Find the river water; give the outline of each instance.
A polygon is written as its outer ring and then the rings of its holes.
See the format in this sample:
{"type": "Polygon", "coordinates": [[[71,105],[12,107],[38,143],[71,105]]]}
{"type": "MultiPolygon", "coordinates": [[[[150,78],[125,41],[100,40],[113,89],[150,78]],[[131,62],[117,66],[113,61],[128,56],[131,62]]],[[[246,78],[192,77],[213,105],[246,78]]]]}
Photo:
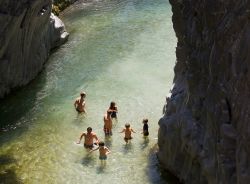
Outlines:
{"type": "Polygon", "coordinates": [[[70,33],[69,41],[53,53],[39,76],[27,86],[13,93],[0,102],[0,119],[1,123],[0,146],[0,183],[70,183],[74,184],[81,183],[87,184],[92,183],[110,183],[129,184],[153,183],[158,184],[175,182],[168,176],[163,177],[154,152],[157,141],[158,121],[161,116],[165,98],[172,84],[175,59],[176,38],[172,26],[171,18],[172,14],[168,0],[104,0],[92,3],[80,2],[69,8],[61,17],[70,33]],[[82,146],[74,143],[88,126],[93,127],[93,131],[97,133],[99,139],[103,140],[112,152],[108,157],[106,168],[101,167],[98,158],[98,151],[89,154],[82,146]],[[113,137],[105,138],[103,131],[103,116],[111,101],[115,101],[118,107],[118,121],[113,128],[113,137]],[[87,92],[86,103],[87,115],[78,115],[73,108],[73,102],[82,90],[87,92]],[[128,121],[135,131],[134,138],[129,145],[125,145],[123,135],[119,133],[128,121]],[[149,140],[145,140],[140,133],[142,128],[142,118],[149,118],[149,140]]]}

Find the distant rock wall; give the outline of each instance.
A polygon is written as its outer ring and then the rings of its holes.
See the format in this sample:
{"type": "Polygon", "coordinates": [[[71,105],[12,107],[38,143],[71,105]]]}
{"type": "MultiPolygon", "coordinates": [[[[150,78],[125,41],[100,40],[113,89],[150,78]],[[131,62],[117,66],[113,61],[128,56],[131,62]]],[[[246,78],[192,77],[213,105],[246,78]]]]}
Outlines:
{"type": "Polygon", "coordinates": [[[50,50],[60,45],[66,41],[68,37],[68,34],[59,18],[51,14],[52,0],[0,0],[0,98],[7,94],[10,90],[24,85],[33,79],[41,70],[49,55],[50,50]]]}
{"type": "Polygon", "coordinates": [[[250,1],[226,0],[171,0],[173,15],[172,19],[178,41],[176,50],[177,62],[175,68],[175,72],[174,85],[167,99],[164,116],[160,119],[159,124],[160,128],[158,138],[159,150],[158,157],[164,168],[170,171],[187,184],[214,184],[218,183],[225,184],[247,184],[250,180],[250,1]]]}

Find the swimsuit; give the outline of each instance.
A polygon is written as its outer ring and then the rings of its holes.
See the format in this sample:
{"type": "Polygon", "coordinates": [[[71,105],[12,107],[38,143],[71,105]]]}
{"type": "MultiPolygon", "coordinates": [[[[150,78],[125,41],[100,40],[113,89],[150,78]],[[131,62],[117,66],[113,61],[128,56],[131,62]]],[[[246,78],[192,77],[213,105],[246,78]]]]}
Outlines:
{"type": "MultiPolygon", "coordinates": [[[[111,118],[117,118],[117,114],[116,113],[118,112],[112,111],[111,114],[111,118]]],[[[118,110],[115,108],[109,108],[112,110],[118,110]]]]}
{"type": "Polygon", "coordinates": [[[94,146],[94,144],[90,145],[84,144],[84,147],[90,149],[92,149],[94,146]]]}
{"type": "Polygon", "coordinates": [[[144,136],[148,136],[149,135],[148,128],[148,124],[144,124],[143,129],[143,134],[144,136]]]}
{"type": "Polygon", "coordinates": [[[106,160],[107,158],[107,156],[105,155],[100,155],[99,158],[101,160],[106,160]]]}
{"type": "Polygon", "coordinates": [[[116,112],[112,112],[111,114],[111,118],[117,118],[116,112]]]}
{"type": "Polygon", "coordinates": [[[127,138],[125,137],[124,136],[124,140],[127,141],[132,139],[132,137],[127,138]]]}

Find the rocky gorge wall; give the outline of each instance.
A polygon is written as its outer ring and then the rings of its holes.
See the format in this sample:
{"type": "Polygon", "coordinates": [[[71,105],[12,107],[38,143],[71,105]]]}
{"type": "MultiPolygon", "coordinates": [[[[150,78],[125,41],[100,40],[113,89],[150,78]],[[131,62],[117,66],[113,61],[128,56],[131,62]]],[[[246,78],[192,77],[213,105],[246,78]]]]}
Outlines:
{"type": "Polygon", "coordinates": [[[63,24],[59,18],[51,14],[52,0],[0,0],[0,98],[9,93],[11,89],[23,86],[33,79],[42,69],[43,65],[49,56],[50,50],[60,45],[66,41],[68,37],[68,34],[65,29],[63,24]]]}
{"type": "Polygon", "coordinates": [[[159,129],[158,142],[159,148],[158,157],[163,167],[171,172],[187,184],[201,184],[206,183],[213,184],[217,183],[228,184],[244,184],[249,183],[250,177],[250,72],[250,1],[222,0],[170,0],[172,7],[173,15],[172,19],[174,28],[178,41],[176,50],[177,62],[175,68],[175,73],[174,84],[167,99],[165,108],[164,115],[159,122],[159,129]]]}

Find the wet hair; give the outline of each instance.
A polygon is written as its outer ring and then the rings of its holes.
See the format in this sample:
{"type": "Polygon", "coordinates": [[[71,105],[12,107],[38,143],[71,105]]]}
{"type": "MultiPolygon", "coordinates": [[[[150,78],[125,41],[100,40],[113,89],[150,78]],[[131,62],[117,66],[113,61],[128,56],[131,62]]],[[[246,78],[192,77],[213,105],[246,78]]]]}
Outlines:
{"type": "Polygon", "coordinates": [[[143,121],[143,123],[148,123],[148,119],[146,118],[144,118],[143,121]]]}
{"type": "Polygon", "coordinates": [[[87,131],[92,131],[92,129],[93,128],[89,127],[88,126],[87,131]]]}
{"type": "Polygon", "coordinates": [[[81,92],[80,95],[81,97],[85,97],[86,95],[86,93],[85,92],[81,92]]]}
{"type": "Polygon", "coordinates": [[[110,105],[110,109],[112,107],[115,107],[115,102],[113,101],[111,101],[110,105]]]}
{"type": "Polygon", "coordinates": [[[105,145],[104,141],[100,141],[99,144],[99,146],[104,146],[105,145]]]}
{"type": "Polygon", "coordinates": [[[128,124],[127,122],[125,125],[126,128],[129,128],[130,126],[129,122],[128,124]]]}

